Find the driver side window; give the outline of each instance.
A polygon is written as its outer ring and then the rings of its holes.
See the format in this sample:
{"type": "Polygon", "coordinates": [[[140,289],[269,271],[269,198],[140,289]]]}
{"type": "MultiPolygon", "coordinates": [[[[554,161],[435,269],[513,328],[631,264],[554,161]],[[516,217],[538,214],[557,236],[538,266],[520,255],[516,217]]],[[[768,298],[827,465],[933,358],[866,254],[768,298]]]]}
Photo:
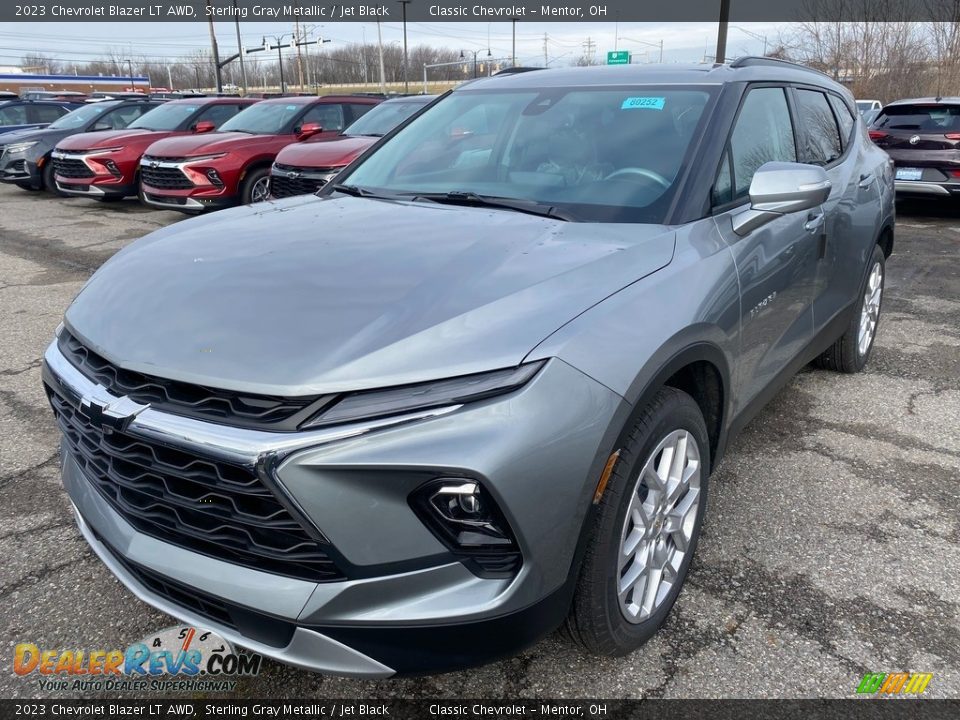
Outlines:
{"type": "Polygon", "coordinates": [[[784,88],[776,87],[762,87],[749,90],[738,116],[714,186],[714,203],[719,204],[747,197],[754,173],[764,164],[771,161],[796,162],[796,147],[794,131],[784,88]]]}

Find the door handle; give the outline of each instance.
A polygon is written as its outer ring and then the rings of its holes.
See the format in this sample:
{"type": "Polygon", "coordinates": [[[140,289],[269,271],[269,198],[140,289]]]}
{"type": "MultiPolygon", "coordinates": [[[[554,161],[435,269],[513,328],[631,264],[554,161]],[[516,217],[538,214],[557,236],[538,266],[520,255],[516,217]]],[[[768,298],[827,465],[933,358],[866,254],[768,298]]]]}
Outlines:
{"type": "Polygon", "coordinates": [[[810,232],[815,232],[821,228],[824,224],[825,216],[823,212],[810,212],[807,217],[807,221],[804,226],[805,229],[810,232]]]}
{"type": "Polygon", "coordinates": [[[860,180],[858,186],[861,189],[866,189],[870,187],[874,181],[875,177],[873,173],[868,173],[860,175],[860,180]]]}

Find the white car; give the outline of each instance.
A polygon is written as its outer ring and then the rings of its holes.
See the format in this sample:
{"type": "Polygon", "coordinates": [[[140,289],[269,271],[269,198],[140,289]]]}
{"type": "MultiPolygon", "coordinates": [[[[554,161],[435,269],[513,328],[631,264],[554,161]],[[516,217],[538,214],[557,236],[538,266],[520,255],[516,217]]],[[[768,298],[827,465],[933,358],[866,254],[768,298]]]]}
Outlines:
{"type": "Polygon", "coordinates": [[[865,100],[857,99],[855,101],[857,108],[861,115],[873,110],[879,111],[882,107],[882,103],[878,100],[873,99],[865,100]]]}

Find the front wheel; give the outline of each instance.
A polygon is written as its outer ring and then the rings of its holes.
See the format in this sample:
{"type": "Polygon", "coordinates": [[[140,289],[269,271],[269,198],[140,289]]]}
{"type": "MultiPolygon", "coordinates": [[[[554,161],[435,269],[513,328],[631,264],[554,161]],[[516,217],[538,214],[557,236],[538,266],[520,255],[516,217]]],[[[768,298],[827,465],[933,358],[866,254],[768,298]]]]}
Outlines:
{"type": "Polygon", "coordinates": [[[869,263],[869,271],[860,295],[856,311],[843,335],[818,357],[816,364],[823,368],[846,373],[858,373],[865,367],[872,349],[879,321],[885,277],[885,256],[878,244],[873,250],[869,263]]]}
{"type": "Polygon", "coordinates": [[[269,168],[259,168],[249,171],[245,176],[240,189],[241,204],[257,203],[267,200],[269,196],[269,168]]]}
{"type": "Polygon", "coordinates": [[[59,190],[56,183],[53,162],[48,158],[41,172],[42,189],[59,197],[67,197],[67,194],[59,190]]]}
{"type": "Polygon", "coordinates": [[[632,420],[606,488],[594,513],[592,533],[566,626],[569,635],[591,653],[613,656],[625,655],[642,645],[662,626],[682,587],[698,542],[705,508],[710,464],[710,451],[706,425],[698,405],[689,395],[675,388],[663,387],[639,416],[632,420]]]}

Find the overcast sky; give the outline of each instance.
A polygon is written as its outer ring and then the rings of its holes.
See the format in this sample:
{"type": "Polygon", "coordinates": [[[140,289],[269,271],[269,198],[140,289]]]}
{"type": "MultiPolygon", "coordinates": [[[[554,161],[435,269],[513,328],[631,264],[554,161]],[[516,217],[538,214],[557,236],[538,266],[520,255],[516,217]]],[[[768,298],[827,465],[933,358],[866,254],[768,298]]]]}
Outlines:
{"type": "MultiPolygon", "coordinates": [[[[155,60],[171,59],[187,53],[192,49],[210,47],[206,23],[89,23],[47,22],[6,24],[0,27],[0,66],[18,66],[23,55],[30,52],[40,52],[66,63],[96,60],[107,50],[155,60]]],[[[545,32],[549,64],[566,64],[583,54],[586,42],[593,41],[597,58],[614,49],[615,24],[611,22],[538,23],[519,22],[517,26],[517,54],[519,64],[543,64],[545,32]]],[[[659,50],[641,42],[656,44],[663,40],[665,62],[700,62],[706,54],[714,54],[717,23],[620,23],[616,28],[618,47],[638,54],[634,62],[657,61],[659,50]]],[[[511,23],[407,22],[408,45],[422,44],[466,51],[481,50],[485,56],[488,45],[494,57],[507,58],[511,55],[511,23]]],[[[771,46],[776,43],[780,25],[773,23],[746,23],[729,28],[728,56],[763,53],[763,40],[749,35],[747,31],[766,36],[771,46]]],[[[377,42],[376,23],[329,23],[325,25],[311,25],[314,34],[331,39],[330,47],[362,42],[377,42]]],[[[260,46],[261,36],[291,32],[292,24],[245,22],[240,24],[244,47],[260,46]]],[[[232,53],[237,49],[233,22],[216,23],[217,39],[224,53],[232,53]]],[[[383,43],[402,43],[402,24],[382,23],[383,43]]]]}

